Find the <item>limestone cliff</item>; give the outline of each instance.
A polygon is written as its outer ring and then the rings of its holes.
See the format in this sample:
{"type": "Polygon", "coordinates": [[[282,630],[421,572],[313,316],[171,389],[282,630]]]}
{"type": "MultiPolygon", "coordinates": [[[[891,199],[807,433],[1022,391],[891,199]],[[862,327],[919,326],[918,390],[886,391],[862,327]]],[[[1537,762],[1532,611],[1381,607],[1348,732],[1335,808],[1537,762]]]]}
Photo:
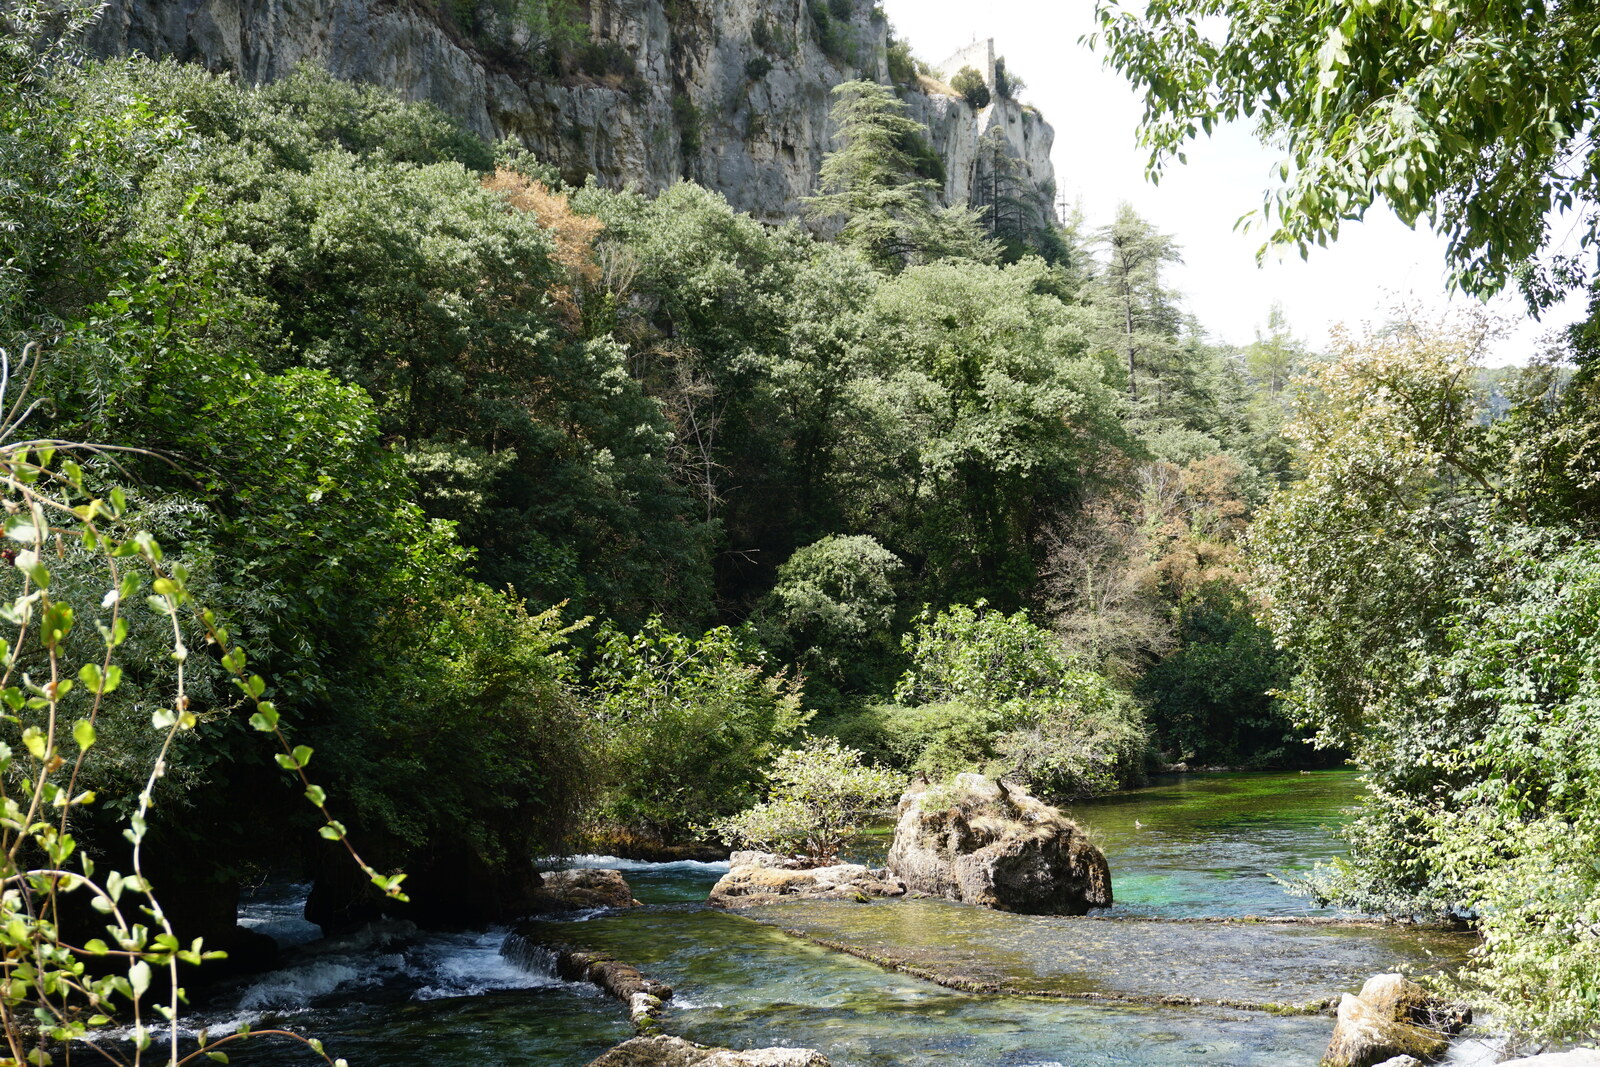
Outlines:
{"type": "MultiPolygon", "coordinates": [[[[773,221],[797,214],[833,141],[828,116],[832,86],[859,76],[887,82],[887,22],[870,0],[589,0],[571,8],[590,41],[561,65],[539,62],[521,9],[498,0],[339,0],[109,0],[90,42],[98,53],[172,56],[259,83],[279,78],[303,60],[320,63],[338,77],[383,85],[412,100],[428,100],[487,137],[514,136],[572,180],[594,175],[608,185],[657,190],[684,176],[723,193],[736,208],[773,221]]],[[[1027,183],[1047,196],[1054,186],[1049,156],[1053,132],[1036,111],[1001,98],[979,112],[929,78],[903,92],[912,115],[928,127],[928,140],[945,164],[945,202],[965,201],[979,176],[979,141],[992,128],[1003,128],[1027,183]]]]}

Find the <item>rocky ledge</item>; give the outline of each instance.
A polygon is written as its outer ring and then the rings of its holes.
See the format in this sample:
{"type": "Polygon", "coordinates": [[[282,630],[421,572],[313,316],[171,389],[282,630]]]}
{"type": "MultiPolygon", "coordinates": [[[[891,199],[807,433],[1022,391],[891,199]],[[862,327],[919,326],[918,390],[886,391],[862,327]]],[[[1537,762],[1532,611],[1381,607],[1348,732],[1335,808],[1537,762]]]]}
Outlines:
{"type": "Polygon", "coordinates": [[[610,1050],[591,1062],[587,1067],[830,1067],[830,1061],[816,1050],[777,1047],[742,1051],[704,1046],[675,1037],[653,1036],[632,1039],[610,1050]]]}
{"type": "Polygon", "coordinates": [[[803,860],[763,852],[739,851],[730,857],[730,869],[711,890],[709,902],[714,907],[735,909],[801,899],[841,900],[863,902],[876,898],[902,896],[907,888],[886,870],[869,868],[859,864],[839,864],[821,867],[808,867],[803,860]]]}
{"type": "Polygon", "coordinates": [[[1451,1036],[1459,1033],[1472,1018],[1470,1010],[1441,999],[1398,973],[1375,975],[1366,981],[1358,995],[1344,994],[1339,1004],[1334,1033],[1321,1061],[1321,1067],[1374,1067],[1387,1063],[1434,1063],[1447,1053],[1451,1036]]]}
{"type": "Polygon", "coordinates": [[[889,870],[911,891],[1013,912],[1076,915],[1112,904],[1111,877],[1105,856],[1076,823],[1017,787],[976,774],[960,774],[951,786],[914,785],[899,801],[897,826],[888,857],[889,870]]]}

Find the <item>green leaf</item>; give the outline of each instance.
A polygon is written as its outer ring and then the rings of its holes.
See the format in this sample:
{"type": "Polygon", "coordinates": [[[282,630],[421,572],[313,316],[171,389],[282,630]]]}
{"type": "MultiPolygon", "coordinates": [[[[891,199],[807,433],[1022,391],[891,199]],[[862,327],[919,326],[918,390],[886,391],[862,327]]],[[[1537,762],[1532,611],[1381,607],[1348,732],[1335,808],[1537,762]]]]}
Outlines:
{"type": "Polygon", "coordinates": [[[152,975],[150,966],[145,960],[137,960],[128,968],[128,980],[136,998],[142,996],[149,988],[152,975]]]}
{"type": "Polygon", "coordinates": [[[24,745],[32,756],[37,760],[44,761],[47,755],[47,736],[36,727],[29,727],[21,734],[24,745]]]}

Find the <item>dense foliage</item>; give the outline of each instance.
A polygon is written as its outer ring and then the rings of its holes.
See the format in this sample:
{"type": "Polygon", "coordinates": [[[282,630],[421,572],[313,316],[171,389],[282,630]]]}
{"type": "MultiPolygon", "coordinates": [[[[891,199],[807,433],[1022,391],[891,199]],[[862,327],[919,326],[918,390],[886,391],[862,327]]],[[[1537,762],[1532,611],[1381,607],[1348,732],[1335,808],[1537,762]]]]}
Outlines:
{"type": "Polygon", "coordinates": [[[1369,798],[1350,829],[1351,857],[1321,872],[1307,888],[1321,896],[1386,913],[1466,916],[1480,923],[1487,939],[1468,986],[1526,1033],[1566,1037],[1600,1034],[1595,1002],[1593,910],[1600,895],[1590,859],[1596,844],[1588,735],[1593,683],[1595,556],[1582,530],[1593,519],[1582,498],[1568,495],[1572,452],[1593,449],[1586,364],[1565,394],[1552,392],[1543,367],[1524,372],[1514,405],[1497,423],[1480,417],[1472,365],[1482,331],[1405,322],[1384,335],[1348,337],[1308,390],[1289,426],[1305,476],[1265,508],[1252,530],[1274,630],[1295,655],[1292,703],[1328,743],[1347,745],[1368,770],[1369,798]]]}
{"type": "MultiPolygon", "coordinates": [[[[1577,221],[1578,255],[1552,247],[1560,215],[1594,198],[1594,12],[1571,4],[1281,5],[1242,0],[1155,2],[1139,11],[1105,0],[1096,41],[1147,96],[1143,136],[1158,169],[1214,124],[1254,116],[1260,135],[1288,152],[1264,211],[1274,241],[1308,250],[1382,199],[1407,223],[1425,219],[1451,239],[1447,257],[1455,283],[1482,296],[1516,282],[1533,309],[1547,307],[1573,288],[1590,287],[1591,315],[1524,368],[1480,369],[1483,323],[1419,323],[1414,313],[1336,342],[1334,355],[1296,386],[1276,365],[1297,360],[1276,329],[1246,355],[1254,372],[1270,384],[1263,410],[1290,408],[1285,449],[1255,452],[1260,467],[1288,480],[1257,517],[1249,536],[1265,620],[1294,667],[1288,702],[1324,745],[1347,748],[1367,770],[1368,794],[1348,833],[1351,855],[1313,878],[1309,891],[1345,904],[1391,914],[1450,915],[1476,922],[1486,939],[1465,985],[1520,1034],[1539,1040],[1600,1037],[1592,756],[1579,738],[1592,732],[1597,441],[1594,219],[1577,221]]],[[[1155,720],[1183,726],[1162,704],[1206,658],[1194,644],[1148,672],[1155,720]]]]}
{"type": "MultiPolygon", "coordinates": [[[[258,89],[174,63],[49,63],[9,36],[0,91],[0,348],[45,351],[29,389],[28,433],[103,445],[81,460],[85,490],[125,483],[128,519],[158,536],[171,565],[247,646],[262,688],[242,704],[221,654],[189,658],[187,700],[196,720],[169,752],[149,832],[173,881],[220,900],[262,870],[292,868],[314,879],[314,918],[332,928],[400,907],[307,830],[321,823],[272,766],[273,740],[249,727],[255,701],[272,701],[290,744],[308,746],[339,788],[329,809],[382,877],[406,868],[411,916],[462,923],[512,912],[539,856],[564,848],[576,831],[673,842],[758,803],[811,802],[816,768],[851,759],[830,734],[901,770],[1004,772],[1056,798],[1103,791],[1141,776],[1148,757],[1198,758],[1200,733],[1250,707],[1213,759],[1278,760],[1291,734],[1263,692],[1282,664],[1245,620],[1237,530],[1281,471],[1267,464],[1288,365],[1205,343],[1160,279],[1171,242],[1126,211],[1117,226],[1158,250],[1135,265],[1096,261],[1091,244],[1038,203],[1021,204],[998,156],[983,207],[937,207],[917,161],[918,130],[886,87],[854,82],[839,89],[840,145],[823,172],[818,229],[763,225],[688,182],[654,194],[570,186],[514,145],[487,146],[433,111],[305,69],[258,89]],[[1252,655],[1252,674],[1207,679],[1217,642],[1252,655]]],[[[97,716],[99,739],[80,776],[103,802],[74,816],[86,851],[117,858],[153,752],[147,722],[169,636],[144,617],[130,618],[123,676],[97,716]]],[[[76,600],[99,595],[94,568],[67,556],[54,580],[76,600]]],[[[836,848],[836,825],[806,839],[822,853],[836,848]]],[[[6,595],[19,594],[26,570],[10,567],[6,595]]]]}

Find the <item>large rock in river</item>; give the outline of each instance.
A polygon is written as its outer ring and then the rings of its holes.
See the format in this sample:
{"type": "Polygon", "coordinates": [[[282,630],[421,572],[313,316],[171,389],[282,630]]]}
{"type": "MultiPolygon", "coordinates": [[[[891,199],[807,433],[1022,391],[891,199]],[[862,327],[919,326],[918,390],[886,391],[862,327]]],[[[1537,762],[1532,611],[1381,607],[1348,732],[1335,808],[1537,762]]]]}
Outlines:
{"type": "Polygon", "coordinates": [[[899,802],[897,827],[888,856],[889,870],[911,890],[1003,910],[1027,913],[1076,915],[1113,904],[1109,867],[1102,851],[1088,840],[1083,830],[1059,811],[1019,789],[977,774],[960,774],[952,786],[914,785],[899,802]]]}
{"type": "Polygon", "coordinates": [[[610,869],[579,869],[545,872],[541,877],[541,884],[532,899],[531,912],[548,912],[582,910],[597,908],[626,908],[639,906],[639,902],[633,898],[630,887],[619,871],[610,869]]]}
{"type": "Polygon", "coordinates": [[[1321,1061],[1321,1067],[1375,1067],[1397,1057],[1412,1057],[1424,1063],[1434,1063],[1447,1053],[1451,1036],[1459,1032],[1471,1019],[1471,1011],[1437,997],[1396,972],[1370,977],[1357,995],[1346,994],[1341,999],[1334,1033],[1321,1061]]]}
{"type": "Polygon", "coordinates": [[[712,906],[734,909],[799,899],[814,899],[864,901],[873,898],[904,895],[905,886],[886,871],[871,869],[859,864],[839,864],[823,867],[808,867],[801,861],[764,852],[743,851],[732,853],[729,870],[710,891],[709,902],[712,906]]]}
{"type": "Polygon", "coordinates": [[[829,1067],[829,1061],[816,1050],[778,1047],[743,1051],[702,1046],[680,1038],[664,1036],[635,1038],[615,1047],[591,1062],[587,1067],[829,1067]]]}

